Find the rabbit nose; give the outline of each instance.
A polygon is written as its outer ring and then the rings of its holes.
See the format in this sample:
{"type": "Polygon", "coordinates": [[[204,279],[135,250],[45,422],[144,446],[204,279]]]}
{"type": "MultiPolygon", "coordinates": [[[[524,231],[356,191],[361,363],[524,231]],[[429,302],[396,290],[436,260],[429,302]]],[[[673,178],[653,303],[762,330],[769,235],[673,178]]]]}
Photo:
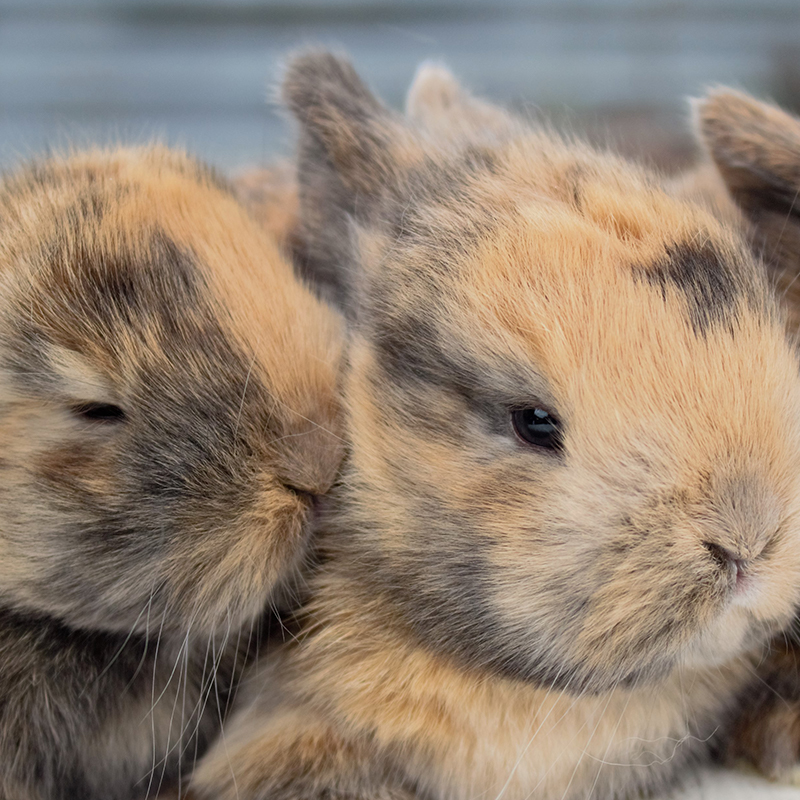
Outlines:
{"type": "Polygon", "coordinates": [[[715,561],[727,570],[735,570],[740,573],[757,560],[778,532],[781,522],[781,503],[772,490],[757,475],[740,473],[722,478],[714,488],[709,502],[698,520],[701,542],[715,561]]]}
{"type": "Polygon", "coordinates": [[[713,542],[704,541],[702,543],[718,567],[727,574],[731,582],[736,586],[740,585],[743,581],[750,565],[758,556],[760,552],[748,557],[744,557],[740,551],[734,551],[713,542]]]}

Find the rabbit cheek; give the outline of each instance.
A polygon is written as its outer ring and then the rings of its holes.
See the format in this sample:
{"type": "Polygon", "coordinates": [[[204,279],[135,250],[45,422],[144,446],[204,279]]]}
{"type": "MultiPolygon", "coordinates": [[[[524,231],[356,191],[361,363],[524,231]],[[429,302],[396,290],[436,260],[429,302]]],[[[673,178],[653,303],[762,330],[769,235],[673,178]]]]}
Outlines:
{"type": "Polygon", "coordinates": [[[71,442],[40,456],[37,470],[39,479],[50,488],[55,496],[63,499],[64,504],[78,507],[98,509],[105,505],[107,511],[120,489],[119,480],[115,475],[114,463],[115,459],[98,448],[94,442],[71,442]]]}
{"type": "Polygon", "coordinates": [[[675,663],[683,647],[687,645],[699,624],[712,618],[719,592],[712,584],[704,585],[686,576],[688,565],[652,560],[652,553],[636,554],[615,569],[613,577],[592,595],[582,630],[573,647],[573,657],[592,674],[614,676],[614,680],[635,676],[638,681],[650,680],[669,670],[675,663]]]}
{"type": "Polygon", "coordinates": [[[192,619],[197,628],[207,630],[236,628],[245,622],[256,618],[270,595],[300,561],[304,552],[311,506],[311,500],[288,489],[269,478],[258,490],[258,501],[249,502],[234,524],[222,527],[215,535],[202,535],[195,541],[185,541],[174,547],[168,558],[170,604],[180,619],[192,619]]]}
{"type": "Polygon", "coordinates": [[[112,445],[104,435],[77,437],[63,410],[28,401],[4,410],[0,430],[5,456],[1,466],[3,515],[0,521],[0,539],[3,551],[2,593],[5,601],[14,607],[87,623],[95,614],[103,617],[105,625],[128,624],[125,609],[119,615],[103,607],[96,576],[118,567],[119,543],[126,538],[112,518],[118,506],[119,491],[112,445]],[[81,591],[85,581],[95,586],[92,592],[81,591]]]}

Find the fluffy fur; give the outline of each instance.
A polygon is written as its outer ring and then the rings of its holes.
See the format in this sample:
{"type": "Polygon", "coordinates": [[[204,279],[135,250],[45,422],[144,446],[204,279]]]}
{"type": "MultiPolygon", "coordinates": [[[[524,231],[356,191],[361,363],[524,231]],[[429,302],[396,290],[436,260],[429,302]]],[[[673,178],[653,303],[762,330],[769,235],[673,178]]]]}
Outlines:
{"type": "Polygon", "coordinates": [[[329,489],[342,456],[337,391],[340,331],[338,318],[298,283],[273,242],[212,173],[180,153],[154,148],[86,152],[33,164],[6,178],[0,188],[0,764],[0,794],[5,800],[142,798],[179,779],[218,729],[263,610],[290,581],[304,554],[313,496],[329,489]]]}
{"type": "Polygon", "coordinates": [[[779,292],[786,300],[789,328],[794,335],[800,333],[800,237],[800,120],[777,107],[727,88],[718,88],[694,103],[695,126],[707,156],[706,163],[682,179],[688,193],[714,205],[719,213],[726,215],[739,214],[744,221],[753,245],[764,261],[779,292]]]}
{"type": "Polygon", "coordinates": [[[504,115],[491,115],[438,69],[430,92],[424,69],[411,93],[410,122],[384,108],[344,60],[320,52],[295,59],[285,76],[284,97],[301,124],[300,201],[307,247],[323,274],[347,263],[340,287],[355,323],[345,390],[353,454],[319,534],[323,565],[315,578],[300,640],[277,653],[253,681],[252,696],[195,774],[200,797],[323,800],[506,798],[626,798],[666,785],[693,760],[702,759],[728,720],[768,638],[790,622],[800,589],[800,386],[794,356],[763,272],[737,228],[675,193],[650,172],[504,115]],[[514,433],[515,410],[544,408],[560,420],[563,447],[551,449],[527,443],[514,433]]]}
{"type": "Polygon", "coordinates": [[[232,179],[231,186],[240,200],[273,239],[290,252],[300,246],[297,242],[299,226],[299,199],[294,164],[287,161],[281,161],[266,167],[247,170],[232,179]]]}
{"type": "MultiPolygon", "coordinates": [[[[739,215],[756,251],[762,255],[787,311],[789,332],[795,341],[800,333],[800,217],[797,203],[800,190],[800,119],[740,92],[720,87],[694,103],[697,130],[708,157],[706,162],[679,182],[686,194],[710,204],[718,214],[734,219],[739,215]]],[[[797,619],[791,630],[775,639],[755,678],[742,692],[741,712],[724,743],[723,753],[729,761],[747,760],[771,777],[784,779],[797,770],[800,752],[800,643],[797,619]]]]}

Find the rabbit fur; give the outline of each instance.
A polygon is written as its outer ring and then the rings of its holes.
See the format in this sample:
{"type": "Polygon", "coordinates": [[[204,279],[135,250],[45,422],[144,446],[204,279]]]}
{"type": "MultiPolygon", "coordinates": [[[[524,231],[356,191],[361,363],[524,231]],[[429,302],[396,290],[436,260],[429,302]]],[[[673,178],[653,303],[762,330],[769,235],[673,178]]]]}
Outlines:
{"type": "Polygon", "coordinates": [[[315,496],[328,491],[343,456],[338,391],[341,327],[339,318],[298,281],[276,245],[213,172],[179,152],[154,146],[78,152],[35,162],[4,178],[0,192],[0,658],[0,795],[5,800],[123,800],[155,795],[159,787],[176,784],[217,732],[269,604],[279,603],[304,559],[315,496]]]}
{"type": "MultiPolygon", "coordinates": [[[[800,327],[800,224],[797,203],[800,190],[800,120],[775,106],[729,88],[717,87],[693,103],[695,126],[706,157],[697,168],[678,179],[677,186],[688,197],[705,203],[717,213],[740,223],[769,271],[770,277],[787,312],[788,333],[796,345],[800,327]]],[[[800,658],[800,626],[796,617],[791,628],[772,642],[769,653],[759,665],[757,677],[741,692],[741,711],[723,743],[722,754],[728,762],[746,760],[773,779],[790,780],[800,775],[800,681],[798,670],[800,658]]]]}
{"type": "Polygon", "coordinates": [[[263,661],[244,701],[192,778],[197,797],[284,800],[459,800],[463,798],[628,798],[669,785],[690,763],[707,758],[719,732],[728,724],[770,637],[790,623],[800,592],[800,380],[773,292],[740,227],[690,200],[656,174],[475,101],[442,69],[423,69],[411,91],[407,120],[383,107],[343,58],[315,51],[291,62],[283,85],[286,102],[300,123],[299,190],[302,235],[314,272],[331,276],[353,322],[344,389],[351,449],[344,477],[330,496],[318,536],[321,565],[313,579],[300,637],[263,661]],[[544,414],[558,434],[546,446],[524,438],[519,414],[544,414]]]}

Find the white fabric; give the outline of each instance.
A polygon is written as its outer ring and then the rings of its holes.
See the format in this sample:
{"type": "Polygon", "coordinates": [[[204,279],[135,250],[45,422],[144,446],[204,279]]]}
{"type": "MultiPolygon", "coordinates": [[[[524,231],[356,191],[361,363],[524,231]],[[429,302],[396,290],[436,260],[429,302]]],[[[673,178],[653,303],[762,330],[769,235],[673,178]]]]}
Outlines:
{"type": "Polygon", "coordinates": [[[708,769],[687,783],[682,790],[674,793],[663,800],[763,800],[800,800],[800,786],[771,783],[757,776],[726,770],[714,770],[708,769]]]}

